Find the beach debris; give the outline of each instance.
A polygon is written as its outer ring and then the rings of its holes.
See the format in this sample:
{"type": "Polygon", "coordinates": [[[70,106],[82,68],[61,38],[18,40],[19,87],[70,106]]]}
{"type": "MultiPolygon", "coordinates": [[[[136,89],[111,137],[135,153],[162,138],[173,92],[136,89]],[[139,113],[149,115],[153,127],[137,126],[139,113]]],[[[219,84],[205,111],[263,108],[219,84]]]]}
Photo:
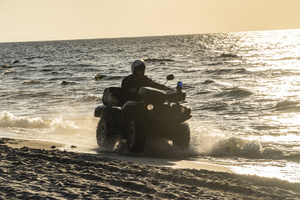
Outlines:
{"type": "Polygon", "coordinates": [[[57,147],[54,145],[50,147],[53,149],[55,149],[57,147]]]}
{"type": "Polygon", "coordinates": [[[77,148],[77,146],[75,145],[71,145],[71,148],[77,148]]]}

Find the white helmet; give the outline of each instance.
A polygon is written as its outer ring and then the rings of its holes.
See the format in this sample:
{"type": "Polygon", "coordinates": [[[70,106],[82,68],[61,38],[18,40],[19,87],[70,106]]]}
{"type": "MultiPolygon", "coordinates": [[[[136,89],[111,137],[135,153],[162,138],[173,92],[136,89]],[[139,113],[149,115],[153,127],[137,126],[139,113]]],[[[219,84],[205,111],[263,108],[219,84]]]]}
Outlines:
{"type": "Polygon", "coordinates": [[[146,66],[145,62],[142,60],[136,60],[132,63],[131,68],[131,72],[133,73],[136,71],[134,70],[140,69],[145,70],[146,66]]]}

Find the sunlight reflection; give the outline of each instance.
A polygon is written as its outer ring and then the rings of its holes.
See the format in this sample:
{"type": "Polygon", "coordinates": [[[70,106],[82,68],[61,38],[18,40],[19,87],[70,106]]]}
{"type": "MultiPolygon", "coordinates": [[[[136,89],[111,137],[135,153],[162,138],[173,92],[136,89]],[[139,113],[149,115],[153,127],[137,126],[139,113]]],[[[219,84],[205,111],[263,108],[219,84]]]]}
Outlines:
{"type": "Polygon", "coordinates": [[[277,178],[291,182],[300,182],[300,177],[293,174],[289,174],[288,172],[292,170],[296,172],[295,174],[300,174],[300,171],[299,164],[295,163],[281,163],[279,166],[278,163],[277,163],[273,165],[269,162],[264,163],[261,163],[253,165],[245,165],[242,167],[232,167],[231,169],[235,172],[240,174],[253,175],[257,175],[262,177],[277,178]]]}

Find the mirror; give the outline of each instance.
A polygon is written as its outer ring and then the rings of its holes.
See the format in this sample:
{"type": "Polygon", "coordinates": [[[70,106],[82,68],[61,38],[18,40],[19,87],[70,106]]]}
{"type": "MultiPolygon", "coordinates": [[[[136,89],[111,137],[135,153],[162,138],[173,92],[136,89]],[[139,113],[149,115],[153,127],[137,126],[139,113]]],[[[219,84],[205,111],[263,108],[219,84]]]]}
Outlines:
{"type": "Polygon", "coordinates": [[[168,81],[169,80],[173,80],[174,78],[174,76],[175,75],[171,74],[166,77],[168,81]]]}

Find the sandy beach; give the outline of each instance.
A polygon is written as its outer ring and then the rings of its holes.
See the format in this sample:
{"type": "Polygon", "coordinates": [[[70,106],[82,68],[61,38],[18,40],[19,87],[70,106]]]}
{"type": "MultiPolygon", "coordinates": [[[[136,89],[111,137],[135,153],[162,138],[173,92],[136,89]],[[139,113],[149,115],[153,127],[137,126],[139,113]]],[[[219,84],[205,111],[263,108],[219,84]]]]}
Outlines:
{"type": "Polygon", "coordinates": [[[57,150],[60,144],[38,141],[31,141],[2,138],[0,141],[0,153],[1,157],[0,162],[0,199],[112,199],[189,199],[300,199],[300,184],[283,181],[277,179],[263,178],[255,176],[238,175],[231,173],[214,170],[207,170],[209,164],[202,163],[206,169],[176,169],[169,167],[161,167],[135,162],[128,162],[105,156],[79,153],[57,150]]]}

